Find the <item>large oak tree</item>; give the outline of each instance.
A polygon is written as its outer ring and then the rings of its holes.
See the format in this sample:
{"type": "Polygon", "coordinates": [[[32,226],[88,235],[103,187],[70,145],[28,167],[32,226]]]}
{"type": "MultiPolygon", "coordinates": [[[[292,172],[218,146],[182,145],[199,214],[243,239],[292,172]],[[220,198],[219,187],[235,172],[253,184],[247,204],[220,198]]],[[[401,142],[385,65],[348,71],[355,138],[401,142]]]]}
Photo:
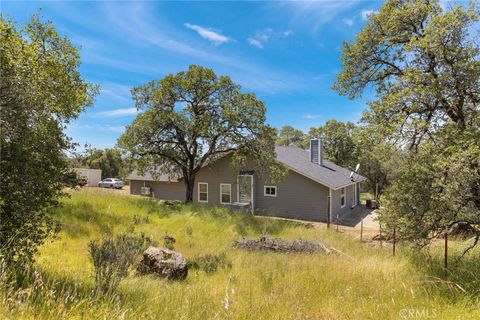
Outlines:
{"type": "Polygon", "coordinates": [[[241,167],[247,157],[255,162],[260,173],[273,180],[282,176],[283,169],[275,160],[275,130],[264,123],[266,109],[263,102],[257,99],[253,93],[242,93],[239,86],[226,76],[218,76],[210,69],[192,65],[188,70],[168,75],[160,81],[152,81],[143,86],[132,89],[132,95],[138,109],[143,111],[138,115],[119,140],[119,145],[129,151],[132,157],[136,159],[140,171],[149,171],[156,175],[160,173],[168,174],[173,177],[181,177],[186,187],[186,202],[192,202],[196,175],[204,165],[230,153],[233,157],[234,167],[241,167]]]}
{"type": "Polygon", "coordinates": [[[451,226],[462,223],[467,224],[476,230],[473,245],[477,244],[480,238],[480,58],[478,30],[479,12],[473,4],[469,6],[453,5],[443,10],[438,1],[412,0],[389,0],[384,3],[378,13],[371,15],[369,21],[353,42],[346,42],[343,47],[342,68],[334,87],[339,93],[355,98],[362,94],[366,87],[375,87],[376,95],[363,119],[375,134],[381,135],[386,142],[401,150],[404,158],[393,185],[386,191],[385,206],[381,217],[403,237],[423,243],[451,226]]]}

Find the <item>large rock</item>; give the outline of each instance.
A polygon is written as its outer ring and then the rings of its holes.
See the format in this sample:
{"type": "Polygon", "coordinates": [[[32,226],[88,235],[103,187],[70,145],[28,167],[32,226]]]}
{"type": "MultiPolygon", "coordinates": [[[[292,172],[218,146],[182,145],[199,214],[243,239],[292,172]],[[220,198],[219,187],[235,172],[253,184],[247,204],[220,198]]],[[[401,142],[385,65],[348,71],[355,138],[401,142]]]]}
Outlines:
{"type": "Polygon", "coordinates": [[[137,269],[141,274],[154,273],[165,278],[175,280],[182,280],[186,278],[188,271],[187,261],[181,254],[175,251],[164,248],[160,248],[151,246],[145,250],[143,254],[143,258],[140,263],[137,269]]]}

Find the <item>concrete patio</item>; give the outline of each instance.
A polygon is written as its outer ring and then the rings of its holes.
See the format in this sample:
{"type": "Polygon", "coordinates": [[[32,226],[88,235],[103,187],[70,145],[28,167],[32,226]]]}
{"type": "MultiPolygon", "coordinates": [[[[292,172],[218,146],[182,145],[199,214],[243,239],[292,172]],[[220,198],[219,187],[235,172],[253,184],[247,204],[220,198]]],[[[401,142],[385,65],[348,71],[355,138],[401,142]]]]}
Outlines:
{"type": "MultiPolygon", "coordinates": [[[[377,211],[373,209],[368,208],[364,205],[359,205],[350,210],[348,213],[339,218],[339,225],[346,227],[352,227],[350,228],[360,229],[362,218],[363,220],[363,228],[371,230],[378,230],[379,226],[378,222],[374,220],[377,215],[377,211]]],[[[337,221],[331,221],[335,224],[337,221]]]]}

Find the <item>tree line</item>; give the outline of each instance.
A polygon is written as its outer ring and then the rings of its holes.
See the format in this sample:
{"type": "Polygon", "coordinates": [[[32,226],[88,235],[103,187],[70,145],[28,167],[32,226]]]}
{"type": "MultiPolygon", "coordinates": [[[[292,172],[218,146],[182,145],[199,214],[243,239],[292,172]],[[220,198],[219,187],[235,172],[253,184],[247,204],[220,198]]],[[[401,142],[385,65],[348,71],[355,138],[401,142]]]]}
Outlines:
{"type": "Polygon", "coordinates": [[[74,151],[69,154],[68,159],[71,168],[83,168],[98,169],[102,170],[101,179],[111,178],[116,178],[125,179],[131,171],[131,163],[128,158],[124,156],[124,152],[118,148],[106,148],[104,149],[94,148],[90,146],[86,146],[85,150],[81,152],[74,151]]]}

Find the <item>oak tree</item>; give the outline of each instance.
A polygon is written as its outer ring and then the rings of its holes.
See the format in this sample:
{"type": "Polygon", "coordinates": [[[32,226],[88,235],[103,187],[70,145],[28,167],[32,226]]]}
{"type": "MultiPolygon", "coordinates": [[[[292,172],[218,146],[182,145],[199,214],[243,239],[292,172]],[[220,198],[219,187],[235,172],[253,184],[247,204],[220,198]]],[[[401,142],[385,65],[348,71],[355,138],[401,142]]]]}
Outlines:
{"type": "Polygon", "coordinates": [[[376,95],[363,119],[376,133],[382,135],[385,141],[403,152],[403,160],[398,175],[386,194],[385,208],[381,216],[390,228],[396,228],[400,236],[423,243],[455,224],[466,223],[476,230],[472,246],[476,245],[480,238],[480,63],[478,20],[480,16],[478,10],[473,3],[467,6],[455,4],[444,10],[437,1],[411,0],[389,0],[384,3],[378,13],[371,15],[369,21],[353,42],[346,42],[343,48],[342,69],[333,87],[340,93],[354,98],[360,96],[366,87],[374,87],[376,95]]]}
{"type": "Polygon", "coordinates": [[[283,169],[275,160],[275,130],[265,124],[265,105],[251,93],[243,93],[240,86],[236,84],[227,76],[217,76],[214,71],[200,66],[192,65],[187,70],[168,75],[160,81],[152,81],[143,86],[132,88],[132,95],[138,109],[142,111],[127,128],[119,140],[119,145],[127,150],[136,161],[141,172],[148,170],[155,175],[162,173],[181,178],[186,188],[186,202],[192,202],[196,175],[203,166],[231,153],[236,167],[246,162],[247,157],[255,162],[260,173],[271,179],[282,176],[283,169]]]}

